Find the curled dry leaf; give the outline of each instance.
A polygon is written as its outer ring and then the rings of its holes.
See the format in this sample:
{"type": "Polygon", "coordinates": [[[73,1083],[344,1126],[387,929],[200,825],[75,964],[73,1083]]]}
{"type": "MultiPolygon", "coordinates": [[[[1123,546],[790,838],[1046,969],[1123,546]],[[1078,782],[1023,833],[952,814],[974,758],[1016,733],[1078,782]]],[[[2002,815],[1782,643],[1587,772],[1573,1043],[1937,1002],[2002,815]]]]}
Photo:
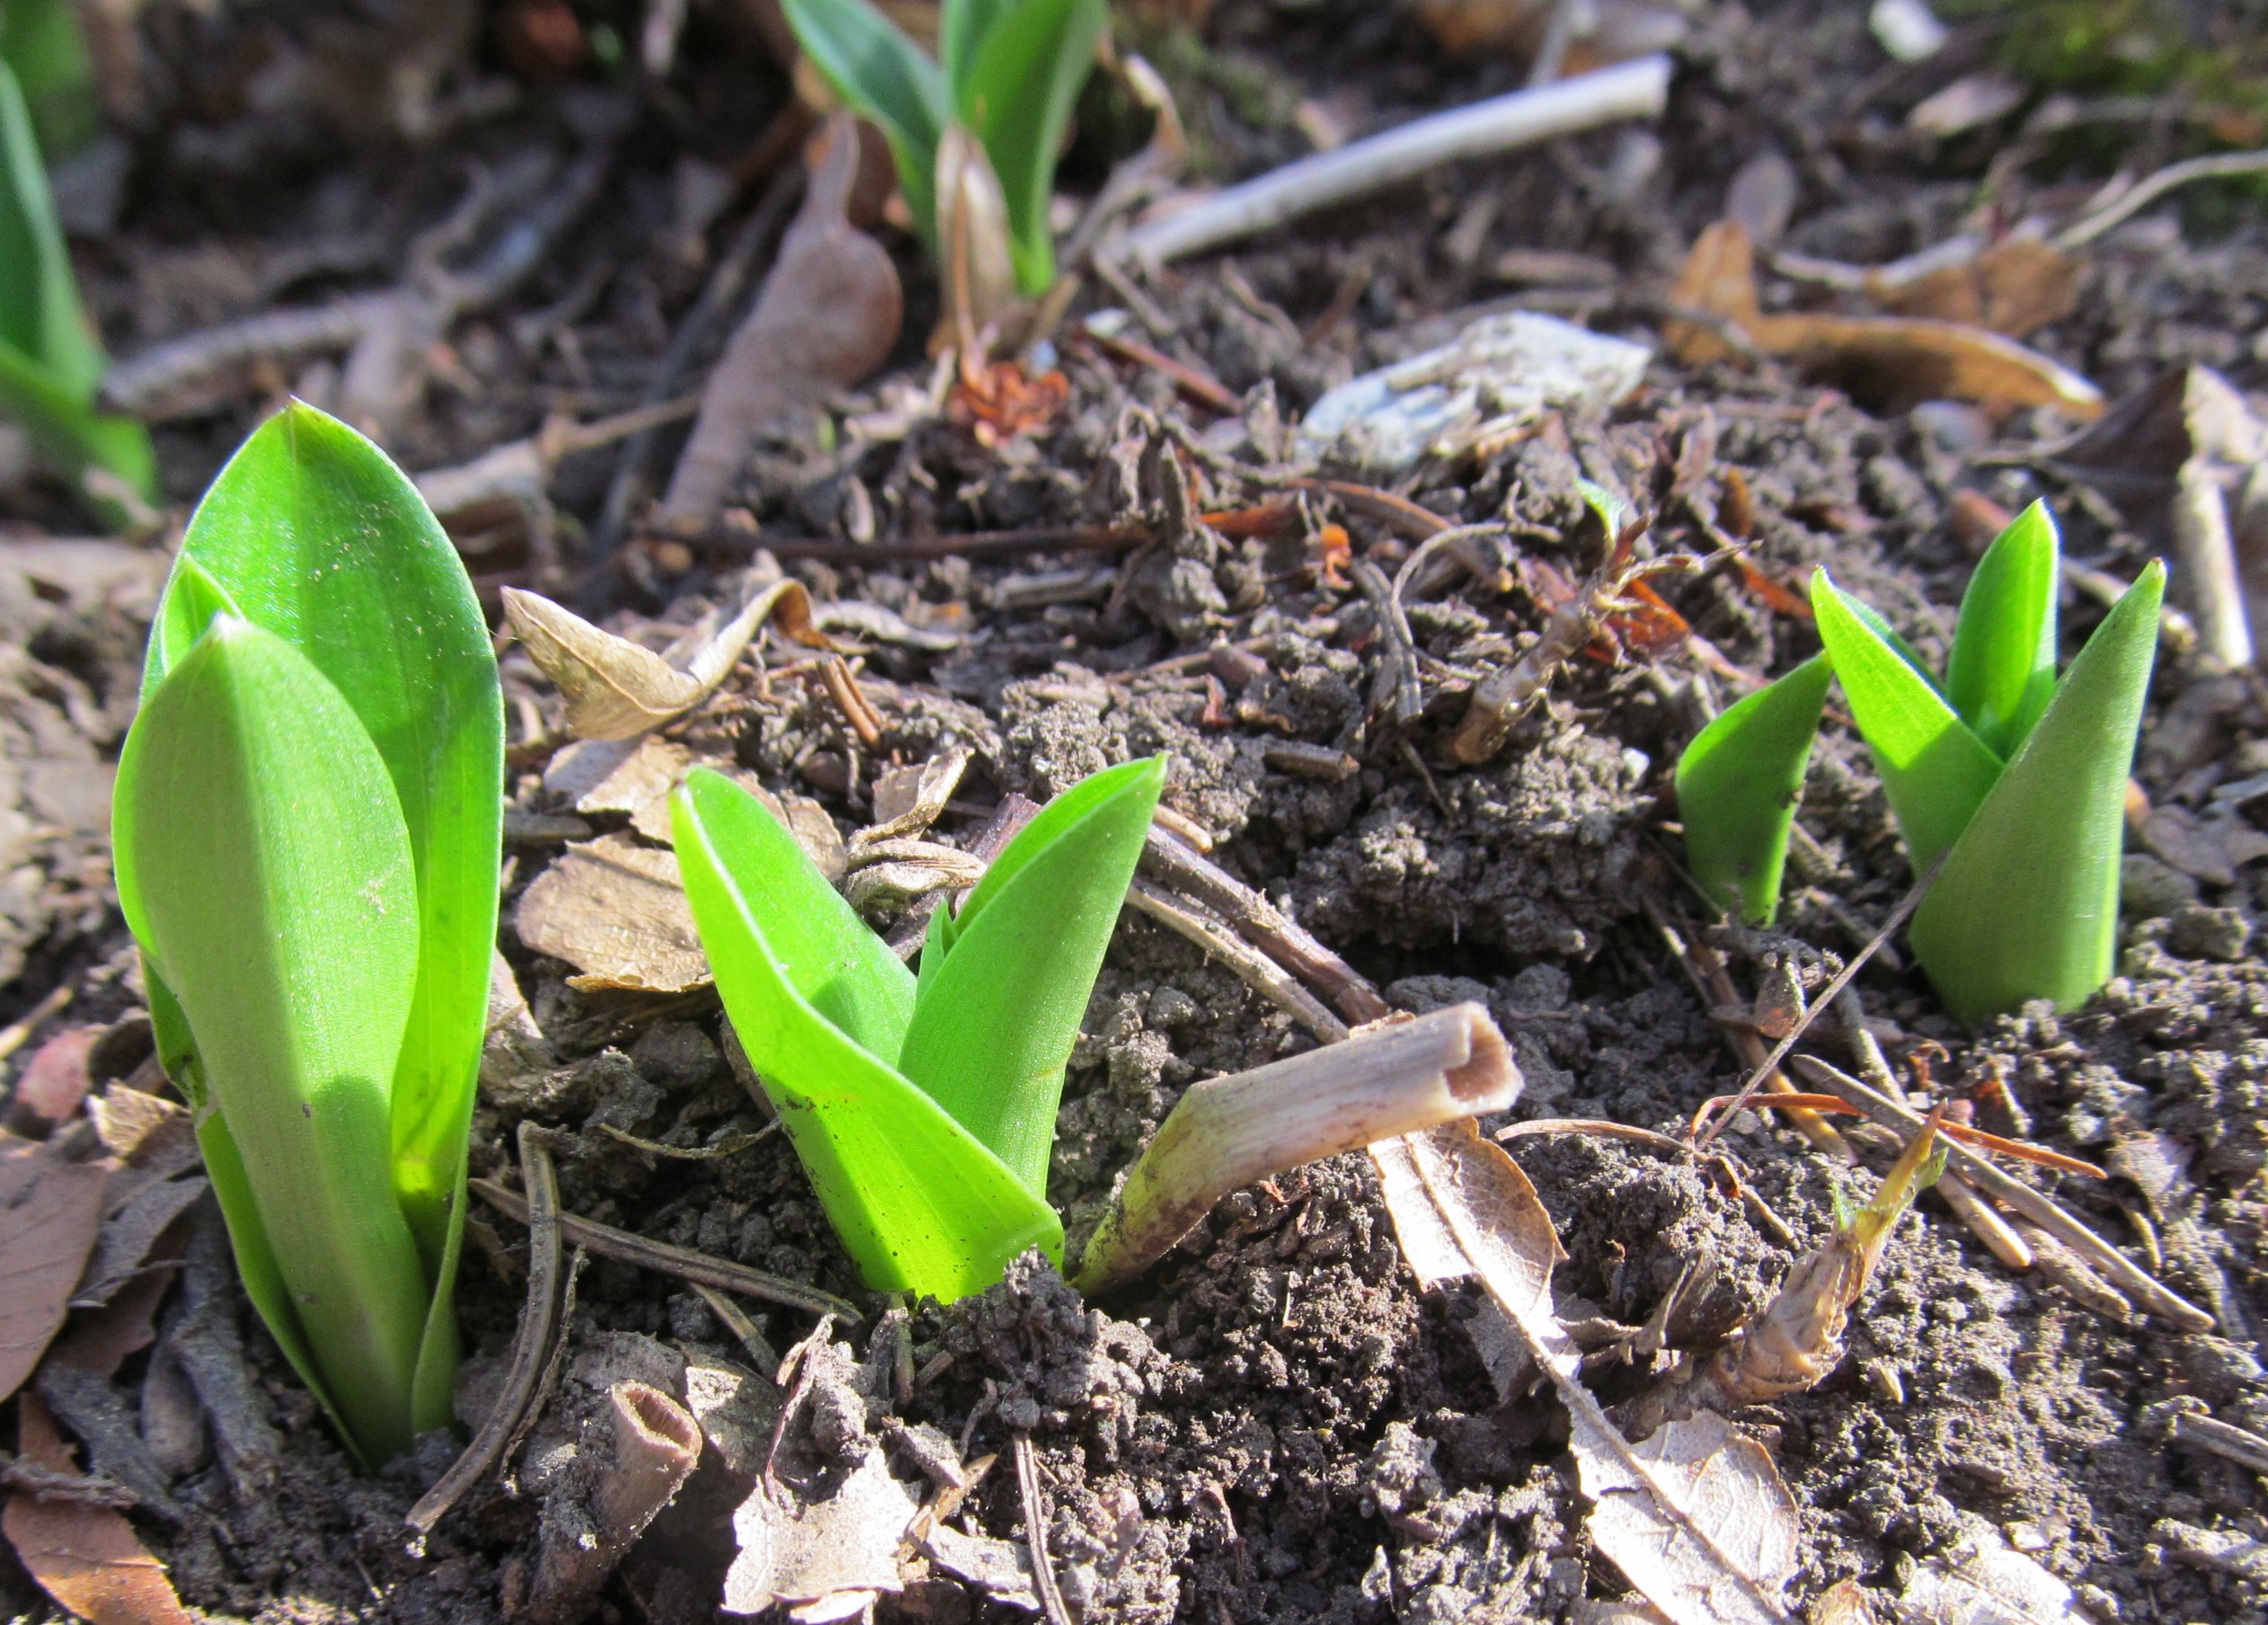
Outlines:
{"type": "Polygon", "coordinates": [[[517,908],[516,929],[527,948],[572,963],[581,973],[569,981],[580,990],[677,994],[707,984],[710,973],[685,898],[676,855],[643,845],[623,834],[569,847],[554,866],[529,885],[517,908]]]}
{"type": "Polygon", "coordinates": [[[28,1379],[63,1322],[74,1290],[100,1234],[105,1189],[113,1164],[107,1159],[75,1164],[47,1145],[0,1132],[0,1235],[7,1239],[0,1253],[0,1400],[12,1394],[28,1379]]]}
{"type": "Polygon", "coordinates": [[[859,170],[855,120],[839,112],[829,120],[825,153],[753,307],[709,377],[694,431],[681,455],[658,517],[666,528],[700,529],[714,520],[757,433],[859,381],[889,356],[902,323],[902,295],[894,265],[882,245],[852,226],[846,211],[859,170]]]}
{"type": "Polygon", "coordinates": [[[1517,1330],[1534,1361],[1550,1376],[1572,1418],[1570,1443],[1587,1494],[1598,1504],[1588,1526],[1597,1545],[1674,1625],[1790,1625],[1782,1594],[1795,1567],[1796,1516],[1792,1496],[1763,1451],[1709,1416],[1699,1431],[1668,1430],[1635,1446],[1616,1429],[1578,1375],[1580,1351],[1551,1306],[1550,1276],[1562,1254],[1554,1228],[1525,1173],[1469,1121],[1371,1148],[1398,1239],[1422,1283],[1477,1276],[1495,1310],[1517,1330]]]}
{"type": "MultiPolygon", "coordinates": [[[[2104,396],[2087,379],[2001,334],[1962,323],[1891,316],[1853,316],[1822,313],[1763,313],[1757,294],[1752,246],[1746,231],[1735,222],[1719,221],[1702,232],[1670,293],[1671,305],[1716,318],[1765,354],[1783,357],[1878,405],[1906,406],[1928,399],[1964,400],[2000,412],[2028,406],[2054,407],[2081,420],[2095,418],[2104,411],[2104,396]]],[[[1664,324],[1663,335],[1674,353],[1691,366],[1723,360],[1736,353],[1725,334],[1701,322],[1673,320],[1664,324]]]]}
{"type": "MultiPolygon", "coordinates": [[[[0,1525],[24,1567],[53,1600],[73,1616],[97,1625],[194,1625],[194,1617],[182,1605],[162,1564],[144,1547],[126,1517],[113,1508],[64,1499],[43,1499],[22,1490],[10,1494],[0,1525]]],[[[76,1465],[44,1403],[27,1393],[18,1400],[19,1453],[31,1466],[56,1472],[75,1472],[76,1465]]]]}
{"type": "Polygon", "coordinates": [[[1892,315],[1980,325],[2016,340],[2070,314],[2077,305],[2079,267],[2076,261],[2040,238],[2014,237],[1993,244],[1965,262],[1942,267],[1893,287],[1869,289],[1892,315]]]}
{"type": "Polygon", "coordinates": [[[506,615],[512,630],[567,703],[567,726],[581,739],[608,741],[625,741],[678,716],[704,700],[722,681],[765,622],[776,617],[788,635],[811,647],[831,646],[813,624],[808,591],[796,581],[781,579],[752,593],[722,626],[696,628],[660,654],[600,628],[538,594],[510,587],[502,590],[506,615]]]}
{"type": "Polygon", "coordinates": [[[948,125],[939,143],[935,162],[936,226],[945,304],[931,349],[959,348],[967,365],[983,345],[983,336],[1014,304],[1016,292],[1007,205],[999,178],[982,144],[958,122],[948,125]]]}

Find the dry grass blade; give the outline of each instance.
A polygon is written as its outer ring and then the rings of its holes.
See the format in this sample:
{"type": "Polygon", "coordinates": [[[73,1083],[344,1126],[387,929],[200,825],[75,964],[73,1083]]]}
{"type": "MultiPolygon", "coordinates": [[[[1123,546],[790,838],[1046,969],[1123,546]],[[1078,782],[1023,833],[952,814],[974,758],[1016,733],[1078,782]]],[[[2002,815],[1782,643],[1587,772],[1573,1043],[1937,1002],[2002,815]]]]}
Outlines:
{"type": "Polygon", "coordinates": [[[1521,1078],[1502,1034],[1480,1005],[1466,1004],[1360,1030],[1349,1040],[1241,1074],[1206,1080],[1189,1088],[1134,1167],[1086,1248],[1076,1284],[1092,1295],[1131,1280],[1189,1231],[1222,1195],[1310,1161],[1508,1106],[1519,1093],[1521,1078]]]}
{"type": "MultiPolygon", "coordinates": [[[[2167,1289],[2048,1195],[2015,1179],[1978,1153],[1954,1141],[1947,1142],[1948,1164],[1983,1194],[2011,1208],[2071,1248],[2113,1288],[2131,1297],[2144,1308],[2183,1330],[2205,1331],[2215,1328],[2214,1317],[2167,1289]]],[[[1922,1121],[1916,1114],[1823,1061],[1802,1056],[1793,1063],[1810,1081],[1862,1107],[1871,1119],[1906,1135],[1918,1132],[1922,1121]]]]}
{"type": "Polygon", "coordinates": [[[518,1137],[523,1179],[528,1191],[527,1212],[530,1237],[527,1292],[509,1365],[493,1403],[474,1438],[444,1476],[412,1506],[404,1522],[421,1537],[428,1534],[472,1486],[499,1463],[533,1402],[551,1345],[560,1304],[561,1250],[557,1181],[543,1132],[530,1121],[521,1122],[518,1137]]]}
{"type": "Polygon", "coordinates": [[[1223,963],[1245,984],[1298,1021],[1324,1043],[1335,1043],[1348,1038],[1351,1029],[1276,963],[1231,933],[1227,927],[1201,911],[1188,907],[1153,884],[1137,877],[1130,888],[1126,901],[1131,908],[1171,929],[1223,963]]]}
{"type": "Polygon", "coordinates": [[[830,646],[813,624],[807,590],[798,582],[783,579],[752,594],[721,628],[690,635],[661,655],[598,627],[539,594],[511,587],[501,590],[506,616],[512,630],[567,703],[567,727],[580,738],[610,741],[632,739],[685,713],[707,697],[722,681],[765,622],[777,616],[789,635],[811,647],[830,646]]]}
{"type": "Polygon", "coordinates": [[[1049,1625],[1072,1625],[1072,1617],[1065,1603],[1049,1553],[1046,1540],[1046,1505],[1029,1435],[1019,1431],[1014,1437],[1013,1447],[1035,1587],[1049,1625]]]}
{"type": "MultiPolygon", "coordinates": [[[[2096,1179],[2108,1178],[2108,1172],[2095,1165],[2046,1148],[2010,1140],[1965,1124],[1948,1122],[1939,1125],[1941,1133],[1965,1145],[2060,1171],[2096,1179]]],[[[1751,1103],[1759,1109],[1793,1113],[1812,1112],[1865,1116],[1868,1114],[1860,1107],[1835,1094],[1792,1092],[1767,1096],[1751,1103]]],[[[1706,1099],[1696,1114],[1693,1125],[1696,1132],[1740,1097],[1722,1095],[1706,1099]]]]}
{"type": "Polygon", "coordinates": [[[1596,1543],[1674,1625],[1791,1625],[1781,1596],[1795,1567],[1796,1520],[1793,1499],[1762,1450],[1712,1417],[1697,1431],[1669,1431],[1635,1446],[1615,1427],[1579,1377],[1580,1352],[1552,1309],[1549,1277],[1563,1255],[1548,1216],[1518,1165],[1467,1123],[1374,1147],[1387,1206],[1406,1257],[1425,1283],[1475,1276],[1550,1377],[1572,1416],[1570,1445],[1596,1509],[1588,1525],[1596,1543]]]}

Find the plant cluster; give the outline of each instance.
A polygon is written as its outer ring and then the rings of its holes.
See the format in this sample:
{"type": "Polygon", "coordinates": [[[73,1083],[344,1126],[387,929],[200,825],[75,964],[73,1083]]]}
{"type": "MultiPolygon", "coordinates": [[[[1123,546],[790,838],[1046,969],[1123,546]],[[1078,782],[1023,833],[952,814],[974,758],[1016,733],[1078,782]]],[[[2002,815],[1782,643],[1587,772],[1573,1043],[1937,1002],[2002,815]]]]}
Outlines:
{"type": "Polygon", "coordinates": [[[447,1425],[458,1345],[451,1296],[462,1230],[467,1146],[497,916],[502,783],[501,702],[490,635],[458,554],[408,479],[372,445],[339,422],[297,404],[263,424],[221,472],[192,518],[153,624],[140,709],[123,750],[114,801],[115,863],[121,905],[141,950],[160,1059],[195,1111],[199,1138],[248,1292],[292,1364],[367,1465],[400,1454],[420,1431],[447,1425]]]}
{"type": "Polygon", "coordinates": [[[45,7],[10,8],[4,15],[9,54],[0,56],[0,412],[21,425],[43,459],[84,487],[90,471],[97,471],[88,493],[110,517],[121,518],[128,505],[121,496],[153,502],[156,493],[155,463],[147,437],[138,422],[98,411],[95,396],[107,362],[83,307],[49,186],[31,105],[13,61],[42,61],[54,49],[49,29],[38,25],[45,7]]]}
{"type": "Polygon", "coordinates": [[[1060,1263],[1064,1231],[1045,1192],[1066,1065],[1164,785],[1164,759],[1145,759],[1098,773],[1060,794],[1009,842],[957,909],[942,905],[932,917],[916,975],[869,929],[763,804],[718,773],[697,768],[671,796],[675,841],[689,902],[732,1026],[806,1167],[822,1204],[869,1286],[955,1300],[997,1283],[1009,1260],[1035,1246],[1060,1263]]]}
{"type": "Polygon", "coordinates": [[[1754,923],[1772,919],[1804,769],[1830,679],[1837,680],[1873,756],[1918,875],[1945,864],[1914,917],[1909,940],[1949,1008],[1973,1022],[2042,998],[2065,1009],[2081,1003],[2106,981],[2113,964],[2125,790],[2156,651],[2165,570],[2153,560],[2059,679],[2056,668],[2060,539],[2048,510],[2036,502],[2014,520],[1984,554],[1963,596],[1946,670],[1936,675],[1880,616],[1817,571],[1811,597],[1824,652],[1724,712],[1693,741],[1679,760],[1675,779],[1691,868],[1705,892],[1754,923]]]}
{"type": "Polygon", "coordinates": [[[1035,297],[1053,283],[1055,266],[1049,212],[1055,169],[1078,95],[1090,72],[1107,20],[1105,0],[943,0],[936,59],[930,57],[870,0],[783,0],[783,11],[802,49],[843,102],[882,129],[893,153],[902,194],[926,244],[941,260],[956,252],[944,219],[966,213],[964,165],[988,169],[1006,203],[1009,254],[1016,287],[1035,297]]]}

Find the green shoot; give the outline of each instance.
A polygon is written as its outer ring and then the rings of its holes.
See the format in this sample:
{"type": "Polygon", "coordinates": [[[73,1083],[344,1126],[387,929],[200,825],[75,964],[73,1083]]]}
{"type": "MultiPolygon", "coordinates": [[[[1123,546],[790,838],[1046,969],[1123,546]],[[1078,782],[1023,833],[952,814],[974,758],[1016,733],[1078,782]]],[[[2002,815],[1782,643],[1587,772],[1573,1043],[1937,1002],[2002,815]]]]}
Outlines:
{"type": "Polygon", "coordinates": [[[1769,925],[1776,917],[1785,857],[1809,756],[1832,671],[1824,656],[1814,656],[1764,688],[1740,700],[1705,728],[1681,756],[1674,774],[1689,862],[1696,878],[1713,901],[1752,924],[1769,925]]]}
{"type": "Polygon", "coordinates": [[[1020,291],[1034,297],[1054,282],[1055,264],[1049,214],[1055,169],[1074,110],[1106,23],[1105,0],[944,0],[940,19],[941,67],[869,0],[783,0],[783,12],[804,51],[845,103],[882,128],[890,145],[906,201],[932,252],[943,252],[936,223],[938,155],[947,127],[956,124],[974,135],[996,173],[1009,209],[1009,249],[1020,291]]]}
{"type": "MultiPolygon", "coordinates": [[[[1945,867],[1915,916],[1910,936],[1917,955],[1950,1008],[1972,1022],[2042,998],[2065,1009],[2082,1002],[2108,978],[2113,961],[2124,792],[2155,654],[2165,568],[2153,561],[2058,682],[2054,670],[2059,544],[2051,517],[2036,502],[2008,527],[1981,560],[1962,600],[1948,669],[1941,684],[1874,612],[1817,573],[1812,597],[1826,656],[1872,752],[1918,874],[1945,857],[1945,867]]],[[[1689,746],[1677,777],[1696,877],[1716,897],[1736,897],[1750,919],[1769,919],[1787,830],[1771,792],[1799,778],[1808,741],[1798,694],[1775,692],[1802,677],[1803,668],[1723,716],[1689,746]]]]}
{"type": "Polygon", "coordinates": [[[105,367],[104,356],[81,305],[28,104],[13,70],[0,59],[0,412],[20,423],[41,457],[86,490],[96,506],[114,522],[125,518],[128,505],[100,488],[105,479],[146,504],[156,497],[155,463],[146,435],[137,422],[98,412],[94,397],[105,367]]]}
{"type": "Polygon", "coordinates": [[[40,141],[48,152],[61,156],[75,153],[92,141],[101,127],[94,67],[75,0],[9,0],[0,10],[0,60],[15,75],[40,141]]]}
{"type": "Polygon", "coordinates": [[[458,1345],[450,1300],[462,1229],[467,1134],[483,1032],[501,839],[501,707],[490,637],[461,561],[412,485],[374,446],[337,421],[297,404],[261,426],[224,469],[194,514],[153,626],[139,715],[122,753],[113,812],[120,902],[141,948],[161,1060],[197,1111],[199,1134],[249,1293],[297,1370],[366,1464],[400,1454],[421,1431],[447,1425],[458,1345]]]}
{"type": "Polygon", "coordinates": [[[870,1287],[956,1300],[993,1284],[1014,1256],[1036,1245],[1060,1261],[1062,1226],[1046,1200],[1046,1181],[1065,1068],[1164,782],[1164,761],[1152,758],[1099,773],[1059,795],[1008,845],[960,908],[934,915],[917,980],[865,926],[758,801],[717,773],[697,769],[671,797],[676,844],[689,902],[733,1026],[786,1126],[823,1205],[870,1287]]]}

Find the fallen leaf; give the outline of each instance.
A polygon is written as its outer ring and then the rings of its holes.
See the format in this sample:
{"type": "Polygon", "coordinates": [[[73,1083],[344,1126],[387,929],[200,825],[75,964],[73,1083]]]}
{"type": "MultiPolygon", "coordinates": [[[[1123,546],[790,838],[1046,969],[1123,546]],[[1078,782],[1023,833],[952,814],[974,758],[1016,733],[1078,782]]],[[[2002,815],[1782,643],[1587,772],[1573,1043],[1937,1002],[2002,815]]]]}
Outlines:
{"type": "Polygon", "coordinates": [[[2031,1558],[2009,1547],[1997,1529],[1972,1514],[1964,1520],[1965,1532],[1952,1549],[1914,1565],[1899,1598],[1905,1617],[1920,1625],[2056,1625],[2086,1619],[2075,1606],[2073,1589],[2031,1558]]]}
{"type": "Polygon", "coordinates": [[[127,1359],[155,1341],[156,1313],[173,1281],[187,1241],[176,1236],[166,1236],[152,1251],[146,1262],[167,1266],[146,1268],[126,1283],[100,1309],[74,1315],[50,1347],[49,1361],[107,1378],[114,1376],[127,1359]]]}
{"type": "Polygon", "coordinates": [[[676,855],[665,849],[647,847],[625,835],[610,835],[571,847],[524,892],[515,915],[516,930],[527,948],[569,963],[582,973],[568,980],[578,990],[677,994],[708,984],[711,977],[685,897],[676,855]]]}
{"type": "Polygon", "coordinates": [[[1041,1605],[1035,1589],[1028,1547],[1021,1543],[965,1534],[946,1525],[938,1525],[921,1537],[920,1546],[940,1570],[977,1589],[992,1601],[1029,1612],[1040,1612],[1041,1605]]]}
{"type": "Polygon", "coordinates": [[[207,1178],[195,1177],[146,1182],[105,1218],[93,1258],[85,1267],[84,1280],[70,1300],[72,1309],[101,1308],[139,1274],[159,1238],[209,1188],[207,1178]]]}
{"type": "Polygon", "coordinates": [[[2000,119],[2021,104],[2027,92],[2013,78],[1985,71],[1960,77],[1910,109],[1906,124],[1915,132],[1944,138],[2000,119]]]}
{"type": "MultiPolygon", "coordinates": [[[[1762,314],[1757,293],[1752,247],[1745,229],[1734,222],[1718,221],[1703,231],[1670,292],[1670,305],[1710,315],[1743,334],[1760,353],[1788,358],[1811,375],[1821,377],[1883,409],[1900,409],[1930,399],[1962,400],[2003,412],[2026,406],[2050,406],[2079,419],[2096,418],[2104,407],[2100,390],[2082,377],[1998,333],[1959,323],[1900,317],[1807,313],[1762,314]]],[[[1663,336],[1677,357],[1692,366],[1723,360],[1738,352],[1724,335],[1704,323],[1671,319],[1663,324],[1663,336]]]]}
{"type": "Polygon", "coordinates": [[[2080,267],[2077,262],[2038,237],[2011,237],[1994,244],[1965,263],[1944,267],[1875,294],[1885,309],[1894,315],[1977,324],[2017,340],[2070,314],[2077,305],[2080,267]]]}
{"type": "Polygon", "coordinates": [[[1808,1620],[1808,1625],[1878,1625],[1878,1614],[1870,1592],[1855,1579],[1845,1579],[1828,1588],[1814,1603],[1808,1620]]]}
{"type": "Polygon", "coordinates": [[[649,735],[632,741],[588,741],[562,751],[553,759],[559,771],[545,770],[545,789],[566,796],[572,811],[579,814],[634,814],[669,793],[695,763],[694,753],[679,743],[649,735]]]}
{"type": "Polygon", "coordinates": [[[1467,1121],[1370,1148],[1398,1239],[1422,1283],[1477,1276],[1489,1299],[1519,1332],[1532,1358],[1552,1380],[1571,1416],[1570,1443],[1587,1494],[1597,1503],[1589,1526],[1596,1545],[1676,1625],[1790,1625],[1781,1596],[1795,1566],[1796,1520],[1793,1499],[1765,1452],[1712,1415],[1692,1419],[1714,1425],[1688,1434],[1675,1424],[1635,1446],[1616,1430],[1579,1376],[1580,1351],[1551,1306],[1550,1276],[1564,1254],[1548,1216],[1519,1165],[1467,1121]]]}
{"type": "Polygon", "coordinates": [[[0,1252],[0,1401],[13,1394],[31,1373],[64,1320],[73,1292],[100,1234],[104,1192],[112,1166],[107,1159],[71,1163],[44,1144],[0,1132],[0,1233],[8,1239],[0,1252]]]}
{"type": "Polygon", "coordinates": [[[857,173],[858,150],[855,120],[838,112],[829,122],[826,155],[810,179],[802,208],[749,315],[709,376],[695,426],[683,450],[658,517],[665,527],[699,530],[713,521],[757,433],[800,409],[808,408],[857,383],[888,357],[903,322],[902,295],[894,264],[881,244],[852,226],[845,213],[857,173]]]}
{"type": "MultiPolygon", "coordinates": [[[[28,1572],[60,1607],[93,1625],[195,1625],[194,1617],[182,1605],[163,1565],[144,1547],[126,1516],[114,1509],[82,1502],[41,1499],[22,1489],[9,1495],[0,1525],[28,1572]]],[[[19,1452],[29,1464],[53,1471],[74,1472],[77,1467],[44,1403],[27,1393],[18,1399],[19,1452]]]]}
{"type": "Polygon", "coordinates": [[[917,1510],[912,1496],[890,1475],[882,1452],[873,1449],[828,1499],[784,1504],[761,1482],[735,1512],[732,1522],[739,1551],[724,1580],[722,1608],[728,1614],[756,1614],[778,1603],[796,1612],[793,1617],[815,1621],[852,1617],[880,1594],[900,1590],[897,1551],[917,1510]],[[850,1614],[835,1611],[855,1601],[850,1614]]]}
{"type": "Polygon", "coordinates": [[[751,593],[730,619],[719,626],[697,626],[660,654],[598,627],[538,594],[510,587],[502,590],[505,612],[512,630],[567,703],[567,727],[583,740],[614,741],[628,740],[675,718],[706,698],[724,679],[766,621],[776,615],[788,635],[812,647],[831,646],[812,623],[808,592],[799,582],[784,578],[751,593]]]}
{"type": "Polygon", "coordinates": [[[963,747],[949,747],[918,764],[888,769],[877,777],[872,793],[875,823],[853,836],[852,845],[864,848],[889,839],[917,837],[927,830],[944,812],[972,759],[972,752],[963,747]]]}
{"type": "Polygon", "coordinates": [[[89,1088],[88,1059],[91,1050],[108,1029],[101,1026],[81,1026],[65,1030],[46,1041],[31,1057],[13,1089],[13,1112],[19,1119],[27,1116],[33,1121],[22,1123],[25,1129],[58,1125],[76,1113],[89,1088]]]}
{"type": "Polygon", "coordinates": [[[980,445],[991,450],[1017,439],[1043,433],[1052,427],[1069,401],[1068,379],[1058,369],[1032,374],[1019,362],[1010,359],[978,365],[965,362],[957,371],[955,384],[946,401],[946,420],[967,431],[980,445]]]}

